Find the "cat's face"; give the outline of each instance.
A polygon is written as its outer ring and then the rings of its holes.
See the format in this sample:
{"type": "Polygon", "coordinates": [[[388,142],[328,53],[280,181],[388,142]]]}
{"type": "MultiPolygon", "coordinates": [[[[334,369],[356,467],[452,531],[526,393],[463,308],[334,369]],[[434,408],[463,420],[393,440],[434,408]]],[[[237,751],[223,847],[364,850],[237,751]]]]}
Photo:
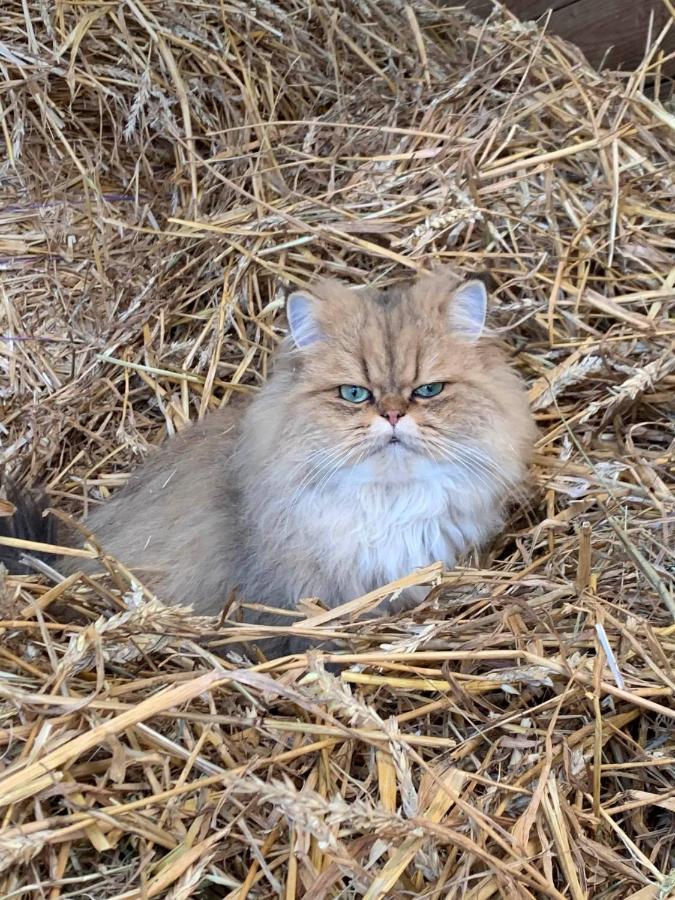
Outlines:
{"type": "Polygon", "coordinates": [[[532,436],[531,420],[520,384],[500,353],[482,340],[486,307],[485,289],[480,282],[459,283],[450,273],[442,272],[420,278],[408,288],[385,294],[353,291],[335,282],[321,282],[313,294],[299,293],[289,297],[288,316],[294,346],[286,361],[283,439],[301,462],[302,477],[309,484],[326,485],[346,475],[355,480],[389,482],[422,477],[429,479],[450,468],[476,482],[518,480],[532,436]]]}

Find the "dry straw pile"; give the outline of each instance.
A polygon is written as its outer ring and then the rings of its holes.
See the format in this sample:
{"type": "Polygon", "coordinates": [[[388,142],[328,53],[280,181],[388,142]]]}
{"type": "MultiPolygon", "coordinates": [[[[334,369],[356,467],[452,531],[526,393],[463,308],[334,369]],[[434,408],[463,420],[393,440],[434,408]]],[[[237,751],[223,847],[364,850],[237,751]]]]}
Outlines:
{"type": "Polygon", "coordinates": [[[541,429],[530,501],[485,561],[445,574],[435,567],[416,576],[435,588],[415,614],[388,618],[368,596],[328,615],[309,603],[296,614],[309,634],[346,638],[335,676],[313,655],[249,667],[218,659],[213,645],[239,637],[236,602],[223,624],[166,607],[110,575],[57,582],[51,572],[4,578],[0,614],[0,895],[5,898],[368,897],[666,898],[672,889],[675,836],[674,674],[669,411],[674,381],[668,308],[674,296],[673,113],[662,96],[660,34],[636,75],[596,74],[574,48],[497,9],[486,24],[423,0],[195,2],[4,0],[0,14],[2,401],[2,459],[24,483],[45,478],[55,507],[80,515],[122,482],[148,447],[238,393],[258,389],[283,329],[283,289],[321,272],[385,285],[441,258],[466,272],[489,269],[495,285],[493,320],[527,380],[541,429]]]}

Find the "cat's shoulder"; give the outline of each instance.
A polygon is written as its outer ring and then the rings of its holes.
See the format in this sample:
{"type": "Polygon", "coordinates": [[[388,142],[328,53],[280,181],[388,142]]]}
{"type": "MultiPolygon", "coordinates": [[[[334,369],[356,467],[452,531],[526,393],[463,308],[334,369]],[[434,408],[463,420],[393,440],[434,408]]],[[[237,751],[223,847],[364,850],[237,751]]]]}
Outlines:
{"type": "Polygon", "coordinates": [[[247,396],[235,397],[226,406],[209,412],[202,418],[186,424],[179,432],[166,438],[150,451],[143,465],[138,468],[134,474],[135,481],[152,477],[176,464],[182,469],[189,468],[197,472],[201,469],[207,469],[212,462],[222,463],[223,459],[229,456],[239,434],[242,417],[249,400],[247,396]]]}

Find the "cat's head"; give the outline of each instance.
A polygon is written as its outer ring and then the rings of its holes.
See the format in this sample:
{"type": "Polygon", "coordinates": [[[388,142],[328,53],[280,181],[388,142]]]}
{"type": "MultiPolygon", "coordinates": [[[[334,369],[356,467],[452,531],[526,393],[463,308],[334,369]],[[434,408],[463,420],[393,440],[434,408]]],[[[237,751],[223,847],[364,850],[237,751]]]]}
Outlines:
{"type": "Polygon", "coordinates": [[[275,454],[298,461],[297,475],[309,484],[328,485],[346,476],[361,481],[397,482],[407,478],[430,478],[452,470],[461,478],[480,484],[514,483],[521,477],[532,438],[532,423],[520,381],[485,333],[487,298],[484,284],[477,280],[463,282],[444,268],[402,287],[386,291],[350,289],[335,281],[322,281],[311,290],[292,293],[288,300],[289,339],[281,355],[280,368],[257,411],[265,410],[276,438],[275,454]]]}

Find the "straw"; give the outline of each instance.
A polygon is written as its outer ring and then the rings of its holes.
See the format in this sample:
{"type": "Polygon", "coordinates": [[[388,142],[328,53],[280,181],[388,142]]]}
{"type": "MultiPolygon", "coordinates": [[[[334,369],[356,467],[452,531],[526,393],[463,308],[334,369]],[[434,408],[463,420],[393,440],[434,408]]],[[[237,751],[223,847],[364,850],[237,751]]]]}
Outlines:
{"type": "MultiPolygon", "coordinates": [[[[238,396],[259,391],[284,330],[284,292],[321,274],[388,287],[440,261],[465,274],[490,273],[493,330],[527,383],[540,431],[528,490],[493,547],[450,572],[435,565],[328,612],[311,597],[287,618],[315,649],[286,659],[248,661],[229,650],[245,641],[262,652],[274,629],[239,624],[240,598],[223,598],[223,621],[165,605],[103,554],[100,575],[60,577],[44,562],[31,575],[3,575],[0,599],[0,896],[4,898],[345,898],[667,898],[675,887],[675,601],[673,591],[673,165],[675,112],[658,47],[635,73],[595,72],[574,47],[496,6],[486,23],[427,0],[203,2],[42,4],[34,0],[6,0],[0,11],[0,316],[2,463],[19,485],[44,484],[54,508],[78,519],[116,490],[154,445],[238,396]],[[392,616],[380,605],[408,583],[428,586],[430,596],[415,611],[392,616]]],[[[13,539],[23,557],[56,548],[13,539]]]]}

